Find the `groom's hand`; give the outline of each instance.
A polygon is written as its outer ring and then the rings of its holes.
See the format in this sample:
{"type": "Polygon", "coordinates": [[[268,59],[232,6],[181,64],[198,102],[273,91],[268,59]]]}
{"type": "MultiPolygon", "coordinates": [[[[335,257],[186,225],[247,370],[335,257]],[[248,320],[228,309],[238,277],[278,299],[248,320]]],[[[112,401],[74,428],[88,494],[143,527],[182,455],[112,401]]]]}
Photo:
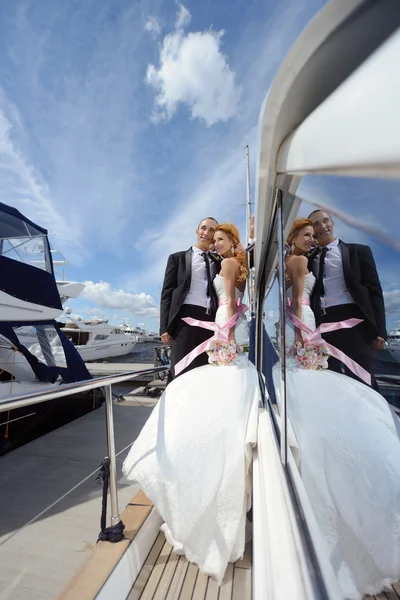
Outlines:
{"type": "Polygon", "coordinates": [[[373,349],[376,350],[381,350],[385,349],[386,345],[386,341],[382,338],[381,337],[377,337],[374,341],[373,345],[373,349]]]}
{"type": "Polygon", "coordinates": [[[164,333],[160,336],[161,338],[161,342],[165,345],[171,345],[172,341],[172,339],[169,333],[167,332],[165,333],[164,333]]]}
{"type": "Polygon", "coordinates": [[[255,235],[254,236],[255,230],[255,219],[253,214],[250,219],[250,223],[249,236],[251,239],[254,239],[255,235]]]}

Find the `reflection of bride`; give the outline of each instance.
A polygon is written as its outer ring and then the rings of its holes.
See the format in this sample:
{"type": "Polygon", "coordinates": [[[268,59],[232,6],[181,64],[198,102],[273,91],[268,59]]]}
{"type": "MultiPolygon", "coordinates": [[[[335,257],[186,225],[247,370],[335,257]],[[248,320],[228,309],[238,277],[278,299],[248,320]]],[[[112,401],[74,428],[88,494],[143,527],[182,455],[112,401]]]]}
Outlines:
{"type": "MultiPolygon", "coordinates": [[[[249,473],[256,436],[259,395],[257,371],[243,356],[238,363],[219,367],[208,365],[191,370],[174,379],[167,387],[125,460],[123,470],[128,479],[137,481],[154,505],[165,522],[162,528],[168,541],[178,553],[185,554],[188,560],[197,564],[204,573],[215,577],[220,585],[228,563],[240,559],[244,553],[246,512],[250,509],[251,479],[249,473]]],[[[213,281],[220,302],[215,321],[222,327],[234,315],[243,296],[246,274],[243,251],[239,250],[237,258],[232,258],[232,249],[238,247],[239,235],[235,227],[229,224],[217,226],[215,234],[215,248],[224,257],[221,272],[213,281]]],[[[243,337],[248,322],[243,317],[230,333],[238,343],[248,342],[243,337]]]]}
{"type": "MultiPolygon", "coordinates": [[[[377,594],[387,585],[396,582],[400,576],[400,443],[397,418],[381,395],[366,385],[344,375],[329,371],[311,371],[295,367],[288,356],[288,368],[286,378],[289,427],[289,443],[297,456],[302,479],[344,597],[357,600],[366,594],[377,594]]],[[[302,254],[309,250],[314,232],[312,223],[305,219],[299,219],[294,222],[288,241],[294,248],[285,265],[293,313],[315,331],[314,314],[309,306],[309,298],[315,282],[314,275],[307,272],[307,260],[302,254]]],[[[294,344],[303,342],[301,333],[297,328],[289,327],[288,336],[294,344]]],[[[275,369],[274,380],[278,384],[278,373],[275,369]]]]}

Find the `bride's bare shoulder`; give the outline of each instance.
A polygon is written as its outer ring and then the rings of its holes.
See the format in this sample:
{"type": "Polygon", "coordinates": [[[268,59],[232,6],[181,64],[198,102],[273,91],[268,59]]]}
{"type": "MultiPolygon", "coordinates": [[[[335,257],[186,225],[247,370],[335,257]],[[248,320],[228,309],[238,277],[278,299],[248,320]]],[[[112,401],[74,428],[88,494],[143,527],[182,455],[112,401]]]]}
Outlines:
{"type": "Polygon", "coordinates": [[[302,270],[307,271],[307,269],[308,261],[306,257],[302,255],[297,256],[297,255],[293,256],[290,256],[286,261],[286,270],[289,272],[299,271],[302,270]]]}
{"type": "Polygon", "coordinates": [[[221,272],[226,272],[233,273],[240,270],[239,268],[239,264],[235,258],[225,258],[222,262],[222,268],[221,272]]]}

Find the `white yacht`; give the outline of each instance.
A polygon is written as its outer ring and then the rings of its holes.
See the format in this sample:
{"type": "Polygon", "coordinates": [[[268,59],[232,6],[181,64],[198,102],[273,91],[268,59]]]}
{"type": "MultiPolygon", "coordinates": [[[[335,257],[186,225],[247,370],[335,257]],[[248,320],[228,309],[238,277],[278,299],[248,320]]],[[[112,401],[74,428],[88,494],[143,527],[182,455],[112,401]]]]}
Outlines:
{"type": "Polygon", "coordinates": [[[387,341],[388,343],[388,350],[390,354],[395,361],[400,363],[400,327],[388,333],[387,341]]]}
{"type": "Polygon", "coordinates": [[[138,326],[133,326],[125,323],[121,323],[120,329],[126,334],[133,335],[137,336],[138,343],[149,342],[160,342],[160,337],[158,334],[149,332],[138,326]]]}
{"type": "MultiPolygon", "coordinates": [[[[55,319],[62,314],[63,308],[55,277],[51,250],[46,230],[32,222],[13,207],[0,203],[0,270],[2,274],[0,285],[0,400],[10,395],[38,392],[44,389],[90,378],[90,374],[71,344],[62,333],[55,319]],[[39,255],[39,259],[34,261],[35,255],[39,255]]],[[[99,405],[92,397],[88,400],[83,398],[66,398],[53,405],[49,402],[43,402],[32,407],[28,406],[3,413],[0,422],[0,454],[84,414],[99,405]]]]}
{"type": "Polygon", "coordinates": [[[120,328],[109,325],[107,320],[77,320],[68,315],[68,320],[62,328],[63,332],[66,336],[74,345],[85,362],[99,360],[126,355],[132,352],[138,341],[138,336],[131,333],[124,333],[120,328]]]}
{"type": "MultiPolygon", "coordinates": [[[[69,281],[65,275],[65,267],[69,264],[60,251],[51,248],[50,250],[56,283],[63,306],[68,300],[77,298],[82,292],[85,287],[84,282],[69,281]],[[61,279],[58,275],[58,270],[61,266],[62,272],[61,279]]],[[[30,253],[32,257],[29,261],[32,265],[40,268],[44,268],[44,244],[40,242],[35,245],[30,253]],[[34,255],[38,255],[37,259],[34,255]]]]}

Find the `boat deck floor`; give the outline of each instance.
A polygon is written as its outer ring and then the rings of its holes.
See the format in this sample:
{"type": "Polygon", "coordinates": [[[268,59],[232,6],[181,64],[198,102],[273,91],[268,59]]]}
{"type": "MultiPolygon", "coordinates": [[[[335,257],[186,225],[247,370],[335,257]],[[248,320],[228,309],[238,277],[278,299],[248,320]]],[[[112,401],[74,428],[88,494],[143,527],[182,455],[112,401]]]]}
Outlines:
{"type": "Polygon", "coordinates": [[[245,553],[242,560],[229,564],[220,588],[214,579],[201,573],[196,565],[187,561],[184,557],[172,552],[172,546],[166,542],[164,535],[159,533],[129,595],[127,600],[251,600],[251,542],[246,544],[245,553]]]}
{"type": "MultiPolygon", "coordinates": [[[[51,600],[65,585],[90,555],[95,546],[100,529],[100,521],[102,488],[96,480],[99,464],[107,453],[105,421],[105,411],[103,407],[19,448],[0,458],[0,566],[0,600],[51,600]]],[[[117,460],[119,504],[121,513],[138,490],[138,484],[132,484],[122,477],[122,464],[132,443],[140,432],[151,411],[151,406],[137,406],[132,402],[118,403],[114,403],[114,420],[117,460]]]]}
{"type": "Polygon", "coordinates": [[[400,582],[398,582],[389,588],[385,588],[385,590],[379,594],[373,596],[369,595],[364,596],[364,600],[400,600],[400,582]]]}

